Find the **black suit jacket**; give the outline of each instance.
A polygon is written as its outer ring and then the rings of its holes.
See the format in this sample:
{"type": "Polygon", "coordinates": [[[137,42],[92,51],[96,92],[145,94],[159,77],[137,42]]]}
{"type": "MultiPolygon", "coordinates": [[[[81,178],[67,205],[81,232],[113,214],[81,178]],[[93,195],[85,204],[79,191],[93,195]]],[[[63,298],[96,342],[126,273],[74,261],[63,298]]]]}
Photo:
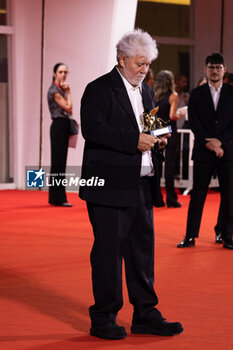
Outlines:
{"type": "Polygon", "coordinates": [[[214,152],[208,150],[205,146],[206,143],[205,138],[217,138],[222,142],[222,146],[224,150],[224,155],[222,159],[228,161],[233,159],[233,87],[227,84],[223,84],[220,95],[220,96],[216,112],[215,110],[210,90],[208,83],[203,85],[192,90],[189,101],[188,111],[190,126],[195,136],[193,152],[193,159],[200,161],[213,161],[216,157],[214,152]]]}
{"type": "MultiPolygon", "coordinates": [[[[88,186],[80,187],[79,195],[81,199],[103,205],[114,206],[128,206],[137,205],[139,198],[139,184],[141,164],[141,152],[137,149],[140,132],[136,120],[126,89],[117,69],[115,67],[111,72],[103,76],[88,84],[83,95],[81,102],[81,127],[83,136],[85,140],[82,170],[82,178],[87,179],[93,177],[106,180],[104,187],[92,186],[88,186]]],[[[143,103],[145,110],[150,110],[154,108],[154,103],[153,92],[146,83],[142,83],[142,89],[143,103]]],[[[158,180],[154,177],[154,184],[158,180]]],[[[155,191],[159,187],[155,184],[155,191]]],[[[155,154],[152,155],[155,160],[155,154]]]]}

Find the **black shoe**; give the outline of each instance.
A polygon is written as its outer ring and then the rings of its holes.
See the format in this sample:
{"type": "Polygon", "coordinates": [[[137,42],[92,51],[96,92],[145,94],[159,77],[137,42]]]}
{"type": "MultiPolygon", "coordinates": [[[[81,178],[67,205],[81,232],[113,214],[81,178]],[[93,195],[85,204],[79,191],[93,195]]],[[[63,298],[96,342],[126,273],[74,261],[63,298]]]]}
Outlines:
{"type": "Polygon", "coordinates": [[[148,324],[136,324],[131,326],[131,332],[135,334],[148,334],[164,336],[172,336],[183,332],[183,328],[181,324],[182,323],[176,322],[170,323],[165,320],[162,320],[161,323],[157,324],[157,322],[155,325],[151,324],[147,325],[148,324]]]}
{"type": "Polygon", "coordinates": [[[117,340],[125,338],[127,335],[127,333],[124,327],[120,326],[119,326],[115,323],[105,326],[96,328],[97,327],[92,327],[90,330],[90,334],[93,336],[104,339],[113,340],[117,340]]]}
{"type": "Polygon", "coordinates": [[[157,207],[165,207],[165,203],[162,199],[160,202],[155,204],[154,206],[157,207]]]}
{"type": "Polygon", "coordinates": [[[182,248],[193,247],[195,246],[195,240],[196,239],[192,238],[185,237],[183,241],[180,242],[177,246],[178,248],[182,248]]]}
{"type": "Polygon", "coordinates": [[[227,240],[223,241],[223,248],[224,248],[228,249],[233,250],[233,241],[231,240],[227,240]]]}
{"type": "Polygon", "coordinates": [[[167,207],[169,208],[173,207],[174,208],[179,208],[183,205],[180,204],[182,203],[176,202],[172,203],[167,203],[167,207]]]}
{"type": "Polygon", "coordinates": [[[65,207],[72,207],[72,204],[65,202],[57,204],[53,204],[54,206],[65,207]]]}
{"type": "Polygon", "coordinates": [[[216,231],[216,235],[215,239],[216,243],[220,244],[223,243],[222,234],[221,233],[217,233],[216,231]]]}

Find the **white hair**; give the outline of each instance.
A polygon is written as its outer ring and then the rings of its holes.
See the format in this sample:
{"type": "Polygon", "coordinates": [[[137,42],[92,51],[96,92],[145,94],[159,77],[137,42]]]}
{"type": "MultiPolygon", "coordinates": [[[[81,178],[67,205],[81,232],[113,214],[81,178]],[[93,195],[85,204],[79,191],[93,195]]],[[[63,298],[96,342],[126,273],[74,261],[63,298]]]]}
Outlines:
{"type": "Polygon", "coordinates": [[[116,46],[117,52],[117,58],[118,60],[121,55],[128,57],[138,56],[142,56],[146,57],[149,61],[152,61],[156,59],[158,55],[158,52],[156,42],[148,33],[140,29],[136,29],[134,30],[129,32],[125,34],[124,35],[119,41],[116,46]]]}

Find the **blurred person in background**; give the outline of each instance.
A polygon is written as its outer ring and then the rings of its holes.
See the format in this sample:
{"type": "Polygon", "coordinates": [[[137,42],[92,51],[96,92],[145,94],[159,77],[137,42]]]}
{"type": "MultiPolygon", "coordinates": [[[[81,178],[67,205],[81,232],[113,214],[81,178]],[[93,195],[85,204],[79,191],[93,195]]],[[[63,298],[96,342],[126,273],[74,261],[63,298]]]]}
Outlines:
{"type": "Polygon", "coordinates": [[[68,147],[70,122],[69,118],[72,114],[72,102],[70,86],[66,81],[68,71],[68,67],[63,63],[56,63],[53,69],[53,80],[47,94],[48,104],[52,120],[52,123],[50,129],[51,151],[51,169],[49,193],[49,203],[54,206],[71,207],[72,205],[67,202],[65,187],[62,183],[62,181],[65,177],[66,166],[68,147]]]}
{"type": "Polygon", "coordinates": [[[150,68],[149,68],[145,78],[144,81],[153,89],[155,81],[154,78],[154,73],[152,69],[150,68]]]}
{"type": "Polygon", "coordinates": [[[167,207],[180,208],[182,204],[178,202],[178,198],[175,189],[174,180],[175,182],[175,170],[178,151],[178,136],[177,131],[176,122],[179,118],[176,113],[178,101],[178,96],[175,90],[174,77],[172,72],[167,70],[161,70],[156,76],[154,88],[155,102],[159,108],[157,116],[170,124],[172,128],[172,132],[171,136],[168,140],[168,143],[165,152],[165,177],[166,197],[166,201],[167,207]]]}
{"type": "MultiPolygon", "coordinates": [[[[188,80],[186,76],[182,74],[177,74],[175,77],[175,90],[178,95],[178,98],[177,109],[181,108],[188,105],[189,95],[188,91],[187,93],[188,80]]],[[[186,128],[186,119],[181,117],[177,121],[177,129],[186,128]]]]}

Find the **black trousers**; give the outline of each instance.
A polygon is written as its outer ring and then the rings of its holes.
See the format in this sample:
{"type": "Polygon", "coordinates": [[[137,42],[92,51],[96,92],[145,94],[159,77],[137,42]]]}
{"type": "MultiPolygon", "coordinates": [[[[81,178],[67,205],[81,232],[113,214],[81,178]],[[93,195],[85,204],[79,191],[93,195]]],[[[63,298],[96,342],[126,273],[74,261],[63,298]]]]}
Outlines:
{"type": "Polygon", "coordinates": [[[221,197],[221,209],[222,231],[223,239],[232,239],[233,229],[233,161],[224,161],[221,159],[216,159],[215,161],[209,162],[194,162],[194,167],[193,188],[189,205],[186,235],[189,237],[198,237],[203,209],[209,185],[212,175],[216,172],[218,177],[221,197]]]}
{"type": "Polygon", "coordinates": [[[69,118],[58,118],[53,120],[50,129],[51,151],[51,167],[50,172],[55,175],[50,176],[49,182],[54,185],[49,187],[49,204],[59,204],[67,202],[65,190],[65,186],[61,185],[61,181],[65,178],[64,174],[66,170],[66,164],[68,147],[69,131],[69,118]]]}
{"type": "Polygon", "coordinates": [[[125,263],[126,279],[130,303],[134,306],[133,323],[140,323],[161,321],[161,313],[154,307],[158,304],[158,299],[153,288],[154,278],[154,237],[153,212],[151,200],[151,193],[148,179],[142,179],[140,186],[140,191],[141,197],[139,205],[134,207],[108,207],[88,202],[87,205],[90,221],[92,225],[95,239],[91,253],[92,279],[95,304],[91,306],[89,310],[92,322],[92,326],[102,326],[115,321],[118,312],[121,308],[123,304],[122,293],[122,264],[123,258],[125,263]]]}
{"type": "Polygon", "coordinates": [[[217,234],[222,233],[223,229],[222,223],[223,219],[223,214],[224,216],[223,211],[222,202],[220,202],[220,205],[218,214],[217,223],[214,228],[216,233],[217,234]]]}

